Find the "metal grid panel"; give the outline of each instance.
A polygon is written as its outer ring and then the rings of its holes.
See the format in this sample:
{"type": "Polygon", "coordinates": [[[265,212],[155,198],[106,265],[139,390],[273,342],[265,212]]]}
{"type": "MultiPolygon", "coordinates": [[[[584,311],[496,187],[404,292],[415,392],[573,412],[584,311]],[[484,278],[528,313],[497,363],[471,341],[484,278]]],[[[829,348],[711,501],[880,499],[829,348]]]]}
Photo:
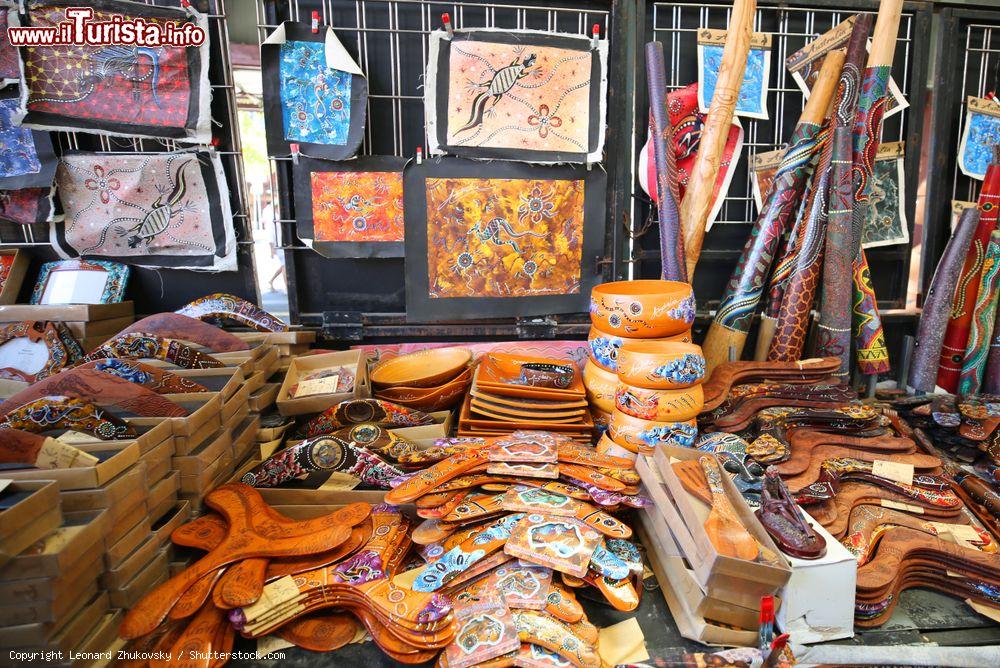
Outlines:
{"type": "MultiPolygon", "coordinates": [[[[743,151],[715,225],[707,236],[695,282],[700,308],[712,310],[735,264],[758,210],[752,196],[750,161],[754,154],[778,149],[787,141],[804,106],[804,96],[784,64],[785,58],[858,11],[876,9],[877,3],[853,0],[791,5],[760,1],[754,21],[754,31],[772,34],[767,120],[739,118],[745,130],[743,151]]],[[[726,28],[732,3],[718,1],[653,3],[647,17],[646,38],[663,42],[670,89],[675,89],[697,81],[697,31],[702,28],[726,28]]],[[[912,231],[920,146],[919,133],[914,132],[912,118],[921,116],[926,56],[918,57],[914,38],[918,12],[907,5],[901,19],[892,76],[911,106],[885,120],[883,141],[906,141],[907,219],[912,231]]],[[[881,306],[901,308],[906,296],[906,271],[909,260],[906,245],[870,249],[869,256],[881,306]]],[[[634,185],[633,233],[637,242],[633,254],[637,277],[657,276],[659,269],[657,227],[651,223],[656,214],[637,181],[634,185]]],[[[637,84],[637,129],[645,126],[642,116],[647,104],[644,71],[641,67],[637,84]]],[[[638,132],[639,147],[645,140],[645,132],[638,132]]]]}
{"type": "MultiPolygon", "coordinates": [[[[207,17],[210,46],[209,76],[212,93],[213,136],[218,140],[216,150],[221,159],[229,188],[238,253],[239,271],[216,275],[219,288],[254,298],[256,294],[251,248],[253,244],[246,195],[230,55],[226,0],[201,0],[194,3],[207,17]]],[[[192,272],[164,270],[158,272],[134,268],[131,291],[139,313],[176,307],[207,292],[200,279],[190,280],[192,272]],[[172,287],[169,295],[164,288],[168,281],[172,287]],[[152,273],[158,275],[150,281],[152,273]]],[[[171,151],[197,146],[168,139],[115,137],[73,131],[51,133],[56,155],[72,150],[120,153],[171,151]]],[[[45,223],[25,226],[0,221],[0,245],[11,247],[29,247],[35,255],[43,259],[53,259],[55,255],[49,242],[49,225],[45,223]]],[[[172,0],[138,0],[148,5],[177,6],[172,0]]]]}
{"type": "MultiPolygon", "coordinates": [[[[960,88],[956,91],[959,98],[958,132],[954,151],[957,156],[965,128],[968,96],[983,97],[989,93],[1000,93],[1000,26],[974,22],[966,25],[963,34],[964,42],[960,88]]],[[[952,199],[968,201],[977,201],[982,182],[964,175],[959,168],[956,159],[952,180],[951,195],[952,199]]]]}

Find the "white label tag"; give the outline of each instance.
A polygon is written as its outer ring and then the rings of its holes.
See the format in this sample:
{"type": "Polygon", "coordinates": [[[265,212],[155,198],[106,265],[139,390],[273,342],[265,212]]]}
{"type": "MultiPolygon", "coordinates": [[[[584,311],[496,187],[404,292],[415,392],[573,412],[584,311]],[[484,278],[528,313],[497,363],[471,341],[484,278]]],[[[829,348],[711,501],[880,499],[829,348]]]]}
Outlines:
{"type": "Polygon", "coordinates": [[[872,467],[872,473],[877,476],[882,477],[900,483],[908,485],[912,485],[914,473],[914,466],[910,464],[880,460],[874,460],[872,467]]]}

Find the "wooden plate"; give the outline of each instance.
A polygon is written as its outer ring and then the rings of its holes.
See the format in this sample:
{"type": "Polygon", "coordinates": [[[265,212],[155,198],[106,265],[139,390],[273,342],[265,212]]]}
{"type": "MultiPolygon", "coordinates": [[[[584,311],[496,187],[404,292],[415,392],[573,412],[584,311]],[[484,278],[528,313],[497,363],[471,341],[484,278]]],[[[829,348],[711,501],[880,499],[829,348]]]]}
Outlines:
{"type": "Polygon", "coordinates": [[[568,393],[564,391],[518,385],[490,383],[483,381],[482,364],[474,371],[473,384],[474,389],[496,395],[529,399],[559,401],[574,401],[585,400],[585,390],[581,384],[579,392],[568,393]]]}
{"type": "Polygon", "coordinates": [[[494,404],[503,405],[522,410],[550,409],[555,410],[569,410],[588,407],[589,403],[584,399],[573,401],[557,401],[512,397],[491,393],[474,386],[469,390],[473,397],[494,404]]]}
{"type": "Polygon", "coordinates": [[[511,415],[492,411],[489,407],[485,407],[479,404],[474,401],[470,407],[472,413],[489,418],[505,422],[520,423],[530,423],[542,426],[553,424],[579,424],[583,422],[583,415],[565,418],[539,417],[535,417],[520,415],[511,415]]]}
{"type": "Polygon", "coordinates": [[[493,413],[498,413],[506,416],[523,417],[534,419],[570,419],[582,417],[588,409],[583,408],[566,410],[522,409],[496,403],[474,396],[471,404],[474,410],[477,406],[493,413]]]}
{"type": "Polygon", "coordinates": [[[445,388],[451,387],[460,384],[471,384],[472,370],[469,366],[457,376],[440,385],[429,387],[414,387],[402,386],[386,388],[376,388],[375,393],[380,397],[394,402],[398,400],[409,401],[421,400],[439,393],[445,388]]]}
{"type": "Polygon", "coordinates": [[[370,379],[374,387],[385,388],[402,386],[409,387],[431,387],[438,386],[458,376],[471,360],[472,354],[469,349],[458,347],[450,347],[424,350],[390,359],[377,365],[371,372],[370,379]]]}
{"type": "Polygon", "coordinates": [[[507,422],[499,423],[495,420],[479,419],[473,417],[471,409],[471,395],[466,395],[460,414],[460,427],[464,429],[471,428],[476,428],[496,430],[501,423],[504,428],[532,430],[542,429],[558,433],[573,432],[581,433],[585,431],[592,432],[594,427],[592,417],[588,414],[584,414],[583,421],[570,424],[558,423],[516,422],[507,422]]]}

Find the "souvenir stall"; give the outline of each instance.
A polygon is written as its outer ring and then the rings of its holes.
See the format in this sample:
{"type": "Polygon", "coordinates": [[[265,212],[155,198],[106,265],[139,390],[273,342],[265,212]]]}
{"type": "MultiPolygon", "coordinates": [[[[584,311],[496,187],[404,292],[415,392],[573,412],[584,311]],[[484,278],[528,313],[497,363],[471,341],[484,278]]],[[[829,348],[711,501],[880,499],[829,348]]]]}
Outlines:
{"type": "Polygon", "coordinates": [[[264,665],[577,666],[1000,665],[1000,229],[1000,87],[999,12],[942,8],[904,0],[658,2],[577,0],[565,4],[256,1],[265,134],[289,279],[290,323],[260,307],[254,286],[226,24],[234,5],[100,0],[90,16],[115,27],[141,19],[174,39],[152,47],[124,42],[15,45],[24,26],[70,32],[76,6],[66,0],[28,0],[0,11],[0,134],[7,144],[0,173],[0,664],[36,661],[73,666],[264,665]],[[926,96],[930,64],[947,94],[926,96]]]}

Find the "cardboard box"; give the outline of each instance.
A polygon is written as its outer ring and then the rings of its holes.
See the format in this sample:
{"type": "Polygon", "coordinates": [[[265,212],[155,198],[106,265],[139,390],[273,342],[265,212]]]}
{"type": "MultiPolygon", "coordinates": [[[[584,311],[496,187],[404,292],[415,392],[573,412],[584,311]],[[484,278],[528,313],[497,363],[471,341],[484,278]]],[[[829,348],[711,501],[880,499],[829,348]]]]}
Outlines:
{"type": "MultiPolygon", "coordinates": [[[[4,507],[0,512],[0,550],[10,555],[16,554],[28,546],[24,546],[12,552],[8,543],[9,539],[34,523],[35,518],[53,509],[59,511],[61,507],[57,486],[52,482],[40,480],[36,481],[18,481],[6,483],[0,495],[4,507]]],[[[4,471],[4,479],[8,472],[4,471]]]]}
{"type": "Polygon", "coordinates": [[[256,444],[255,438],[259,427],[259,416],[246,417],[237,425],[232,428],[233,440],[232,444],[233,456],[234,463],[243,463],[252,452],[253,454],[256,444]]]}
{"type": "MultiPolygon", "coordinates": [[[[106,653],[118,643],[118,630],[121,624],[124,613],[120,609],[105,614],[80,646],[80,652],[90,654],[106,653]]],[[[82,668],[105,668],[109,664],[98,661],[85,663],[82,668]]],[[[76,661],[73,668],[81,668],[76,661]]]]}
{"type": "MultiPolygon", "coordinates": [[[[145,524],[148,533],[148,511],[144,496],[138,502],[124,510],[114,509],[119,516],[118,520],[113,520],[105,543],[110,546],[117,545],[124,538],[130,535],[136,526],[145,524]]],[[[108,567],[114,567],[118,563],[113,563],[108,567]]]]}
{"type": "Polygon", "coordinates": [[[745,502],[728,475],[722,476],[722,483],[730,503],[747,531],[765,547],[783,559],[780,566],[746,561],[721,555],[716,551],[703,527],[709,510],[687,492],[673,471],[670,460],[696,460],[707,453],[692,449],[665,447],[656,449],[654,456],[639,456],[636,461],[636,467],[645,487],[655,504],[656,511],[661,514],[682,554],[694,570],[695,578],[708,596],[747,608],[757,608],[761,596],[776,593],[791,577],[791,568],[745,502]]]}
{"type": "Polygon", "coordinates": [[[107,569],[115,568],[144,541],[148,538],[151,532],[151,526],[148,514],[144,513],[130,526],[123,531],[117,529],[113,532],[109,531],[109,535],[106,541],[107,549],[105,556],[105,565],[107,569]]]}
{"type": "Polygon", "coordinates": [[[423,449],[433,447],[436,440],[450,436],[454,423],[454,412],[446,410],[435,412],[429,415],[435,419],[435,424],[391,429],[395,434],[414,443],[423,449]]]}
{"type": "Polygon", "coordinates": [[[293,359],[282,383],[277,399],[278,412],[286,416],[318,413],[344,400],[366,396],[363,392],[367,385],[361,381],[367,378],[367,366],[361,350],[350,350],[337,352],[307,356],[293,359]],[[309,373],[338,367],[348,367],[355,376],[354,386],[350,391],[293,398],[290,391],[299,381],[300,377],[309,373]]]}
{"type": "Polygon", "coordinates": [[[267,381],[267,377],[263,371],[257,371],[245,380],[241,387],[242,389],[246,389],[248,393],[251,395],[261,389],[267,381]]]}
{"type": "Polygon", "coordinates": [[[134,305],[132,301],[125,301],[117,303],[105,304],[42,305],[12,304],[0,305],[0,322],[13,322],[29,320],[46,320],[64,322],[87,322],[114,319],[129,316],[134,317],[134,305]]]}
{"type": "Polygon", "coordinates": [[[73,512],[93,510],[109,509],[112,523],[118,521],[119,517],[118,513],[135,505],[137,496],[144,499],[148,496],[147,477],[147,467],[145,462],[138,462],[136,465],[124,471],[99,487],[64,491],[60,493],[64,509],[73,512]]]}
{"type": "Polygon", "coordinates": [[[46,601],[29,604],[0,604],[0,626],[11,626],[36,623],[62,623],[77,610],[80,600],[90,600],[98,593],[97,578],[98,573],[94,571],[92,579],[72,596],[59,595],[55,601],[46,601]]]}
{"type": "Polygon", "coordinates": [[[26,251],[18,249],[0,249],[0,255],[14,256],[13,262],[7,275],[7,277],[0,286],[0,305],[14,304],[17,301],[19,293],[22,287],[25,274],[30,264],[30,259],[26,251]]]}
{"type": "Polygon", "coordinates": [[[235,421],[240,421],[249,414],[249,407],[248,403],[250,394],[247,388],[241,388],[235,395],[224,404],[221,413],[222,425],[226,425],[235,421]]]}
{"type": "Polygon", "coordinates": [[[121,587],[108,590],[112,607],[124,609],[131,609],[143,596],[168,578],[168,561],[166,552],[161,550],[155,554],[151,561],[143,566],[131,580],[121,587]]]}
{"type": "Polygon", "coordinates": [[[184,395],[183,399],[175,398],[182,395],[171,396],[171,400],[188,410],[188,415],[181,417],[138,417],[129,419],[130,424],[143,425],[151,427],[164,422],[169,422],[177,442],[182,437],[189,437],[205,428],[217,428],[221,426],[221,418],[222,398],[219,393],[197,393],[189,395],[184,395]]]}
{"type": "Polygon", "coordinates": [[[220,475],[229,471],[232,464],[231,448],[227,439],[225,449],[219,457],[194,475],[186,475],[182,473],[180,481],[180,497],[191,500],[193,507],[200,508],[201,499],[214,487],[213,483],[220,475]]]}
{"type": "Polygon", "coordinates": [[[806,520],[826,541],[827,551],[822,559],[806,560],[788,556],[792,569],[792,576],[781,591],[783,603],[778,612],[776,620],[783,631],[792,633],[797,643],[805,644],[854,637],[855,594],[858,564],[854,556],[818,522],[807,516],[806,520]]]}
{"type": "Polygon", "coordinates": [[[151,533],[151,538],[158,544],[160,549],[165,549],[171,545],[170,537],[171,533],[178,527],[182,525],[191,519],[191,507],[189,501],[179,501],[164,515],[156,518],[152,518],[151,533]]]}
{"type": "Polygon", "coordinates": [[[258,413],[262,412],[274,404],[281,387],[280,383],[265,383],[260,389],[250,395],[248,402],[249,409],[253,412],[258,413]]]}
{"type": "Polygon", "coordinates": [[[211,440],[215,439],[220,428],[224,425],[220,423],[212,423],[206,424],[194,433],[188,436],[176,436],[174,441],[175,445],[175,456],[188,456],[206,444],[211,440]]]}
{"type": "MultiPolygon", "coordinates": [[[[245,381],[244,373],[238,368],[228,367],[220,368],[196,369],[181,369],[171,370],[174,374],[196,382],[207,388],[210,392],[219,393],[224,401],[229,399],[241,386],[245,381]]],[[[168,395],[184,398],[194,398],[205,393],[186,393],[177,395],[168,395]]]]}
{"type": "Polygon", "coordinates": [[[103,568],[103,556],[101,552],[92,552],[85,555],[57,577],[48,576],[23,580],[0,580],[0,601],[2,605],[31,604],[53,602],[64,596],[74,597],[92,581],[96,579],[103,568]]]}
{"type": "Polygon", "coordinates": [[[256,439],[259,442],[269,442],[281,438],[287,432],[294,427],[295,421],[290,419],[285,423],[272,427],[264,426],[264,419],[262,415],[262,425],[259,429],[256,439]]]}
{"type": "Polygon", "coordinates": [[[157,542],[151,536],[128,555],[114,568],[107,570],[100,575],[100,585],[110,591],[123,588],[154,560],[153,559],[161,550],[157,542]]]}
{"type": "Polygon", "coordinates": [[[70,613],[69,618],[59,623],[36,623],[0,628],[0,647],[17,648],[24,651],[60,651],[67,653],[71,650],[78,650],[100,620],[109,609],[109,598],[106,592],[100,592],[88,601],[84,601],[82,607],[70,613]]]}
{"type": "Polygon", "coordinates": [[[215,432],[214,436],[203,445],[189,455],[172,457],[172,467],[181,473],[184,478],[196,478],[204,471],[221,457],[224,452],[231,452],[232,444],[232,436],[228,430],[219,429],[215,432]]]}
{"type": "Polygon", "coordinates": [[[162,480],[150,489],[147,504],[148,514],[152,521],[160,517],[176,504],[178,498],[180,479],[180,473],[174,470],[170,475],[162,480]]]}
{"type": "Polygon", "coordinates": [[[87,322],[69,321],[64,323],[78,341],[86,339],[92,339],[100,345],[113,338],[124,329],[130,326],[135,321],[133,314],[120,317],[87,322]]]}
{"type": "Polygon", "coordinates": [[[122,443],[115,440],[93,443],[73,443],[76,447],[97,457],[101,460],[94,465],[60,469],[23,469],[4,471],[3,477],[21,481],[36,480],[51,480],[56,482],[60,491],[98,488],[105,484],[120,473],[138,462],[140,454],[139,445],[133,441],[122,443]]]}
{"type": "Polygon", "coordinates": [[[0,579],[15,579],[19,580],[43,577],[57,577],[73,564],[79,562],[87,553],[104,551],[104,542],[110,528],[110,517],[106,511],[89,511],[80,513],[68,512],[64,513],[62,526],[51,532],[40,541],[11,560],[0,569],[0,579]]]}
{"type": "Polygon", "coordinates": [[[142,457],[142,461],[146,463],[146,470],[147,486],[151,487],[166,477],[172,469],[172,461],[176,444],[172,438],[153,449],[149,454],[142,457]]]}

